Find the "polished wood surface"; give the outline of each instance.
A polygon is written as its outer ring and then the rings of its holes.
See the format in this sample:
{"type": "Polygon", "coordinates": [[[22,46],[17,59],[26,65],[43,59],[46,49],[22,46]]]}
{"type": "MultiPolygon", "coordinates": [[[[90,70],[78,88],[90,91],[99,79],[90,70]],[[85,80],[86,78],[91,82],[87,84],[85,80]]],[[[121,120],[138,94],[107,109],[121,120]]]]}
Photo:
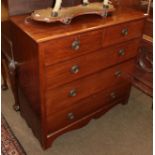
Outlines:
{"type": "Polygon", "coordinates": [[[32,107],[28,99],[25,95],[23,91],[19,88],[18,87],[19,92],[18,90],[18,98],[20,105],[20,113],[22,117],[26,120],[27,124],[32,130],[34,135],[39,139],[41,144],[44,145],[46,144],[43,143],[42,136],[42,132],[41,121],[40,116],[37,116],[36,113],[32,107]]]}
{"type": "MultiPolygon", "coordinates": [[[[117,65],[109,69],[104,70],[88,76],[84,78],[74,81],[68,84],[64,84],[64,85],[51,90],[48,90],[46,92],[46,106],[47,112],[46,110],[47,115],[52,115],[55,111],[59,111],[62,107],[67,108],[65,107],[71,106],[75,103],[74,102],[84,98],[90,96],[94,93],[107,89],[115,85],[121,85],[119,84],[124,83],[129,80],[130,80],[130,76],[134,69],[134,61],[136,60],[133,60],[129,61],[120,65],[117,65]],[[69,93],[71,93],[71,91],[75,91],[76,94],[73,96],[69,93]]],[[[47,88],[48,89],[48,85],[47,88]]]]}
{"type": "Polygon", "coordinates": [[[116,85],[116,87],[110,87],[106,90],[96,93],[91,96],[77,102],[76,102],[72,105],[70,105],[66,108],[59,110],[58,110],[47,117],[47,125],[48,123],[47,129],[49,134],[64,127],[77,121],[83,117],[92,113],[105,106],[109,106],[121,98],[127,98],[129,94],[130,86],[130,84],[128,83],[124,83],[124,85],[116,85]],[[56,112],[59,111],[61,112],[56,112]],[[52,123],[55,122],[54,124],[52,123]],[[110,88],[112,89],[109,89],[110,88]],[[58,121],[55,121],[56,120],[58,121]]]}
{"type": "Polygon", "coordinates": [[[96,30],[110,26],[119,24],[131,21],[134,21],[138,19],[142,19],[145,17],[143,12],[137,11],[133,9],[123,8],[119,8],[113,15],[113,16],[107,18],[106,20],[99,17],[93,16],[91,16],[91,18],[87,16],[87,18],[82,16],[77,18],[73,20],[72,24],[68,25],[67,26],[59,23],[52,24],[40,23],[29,20],[26,23],[26,18],[28,15],[21,16],[17,16],[11,17],[11,21],[15,24],[21,29],[30,37],[37,42],[40,43],[40,42],[49,41],[49,40],[72,35],[86,32],[90,32],[92,30],[96,30]],[[58,28],[59,26],[59,30],[58,28]]]}
{"type": "Polygon", "coordinates": [[[105,32],[103,34],[103,45],[104,47],[107,46],[122,42],[123,41],[129,40],[135,38],[141,37],[142,35],[141,31],[142,33],[144,26],[144,21],[142,20],[139,20],[135,21],[127,23],[120,24],[115,26],[106,28],[105,32]],[[113,37],[110,36],[112,35],[113,37]]]}
{"type": "MultiPolygon", "coordinates": [[[[138,45],[140,43],[140,39],[134,39],[134,40],[123,43],[107,48],[100,48],[102,49],[95,51],[97,52],[91,52],[89,55],[87,54],[81,56],[73,59],[69,61],[65,61],[58,64],[48,66],[45,68],[45,72],[46,84],[48,88],[53,88],[77,79],[101,70],[106,68],[134,57],[137,55],[138,45]],[[108,60],[111,58],[111,61],[108,60]]],[[[52,63],[52,58],[56,61],[55,57],[51,57],[49,53],[49,59],[51,59],[50,63],[51,61],[52,63]]],[[[80,54],[80,51],[77,52],[78,53],[80,54]]],[[[76,52],[75,53],[76,57],[77,56],[76,52]]]]}
{"type": "MultiPolygon", "coordinates": [[[[112,0],[117,10],[113,15],[105,19],[95,16],[85,16],[75,18],[70,25],[64,25],[59,23],[49,24],[31,21],[28,17],[33,10],[53,6],[53,0],[21,0],[2,0],[2,63],[2,69],[7,68],[7,73],[3,70],[3,75],[10,75],[12,88],[15,98],[15,105],[20,107],[20,112],[22,116],[26,121],[36,137],[39,139],[41,144],[44,149],[50,147],[55,138],[68,131],[79,128],[87,124],[91,119],[99,117],[119,103],[126,104],[130,93],[131,81],[138,88],[152,96],[152,74],[145,71],[151,70],[152,54],[152,44],[144,39],[141,43],[142,47],[146,49],[148,54],[142,55],[144,59],[142,59],[145,63],[144,68],[140,68],[137,59],[137,68],[133,67],[135,66],[134,56],[136,58],[142,35],[145,16],[143,12],[138,9],[131,9],[139,4],[139,0],[112,0]],[[11,51],[11,44],[13,45],[14,60],[16,61],[15,69],[10,70],[7,66],[13,58],[11,51]],[[123,28],[128,30],[127,35],[122,35],[123,28]],[[80,41],[79,46],[72,46],[75,41],[80,41]],[[120,70],[129,72],[132,74],[121,74],[120,70]],[[69,92],[75,88],[80,88],[76,91],[69,92]],[[120,54],[119,53],[120,49],[126,50],[120,54]],[[76,69],[72,69],[76,64],[76,69]],[[9,43],[8,40],[14,43],[9,43]],[[77,66],[79,67],[77,71],[77,66]]],[[[145,25],[144,32],[147,35],[152,36],[152,21],[149,17],[145,25]]],[[[66,7],[80,4],[81,0],[63,0],[63,6],[66,7]]],[[[6,86],[6,78],[4,78],[4,83],[6,86]]],[[[94,2],[94,0],[89,1],[94,2]]]]}
{"type": "Polygon", "coordinates": [[[117,100],[106,105],[106,104],[101,108],[97,110],[92,113],[87,115],[76,121],[61,129],[55,132],[53,132],[47,135],[46,143],[46,147],[50,147],[51,146],[51,142],[53,142],[56,138],[64,133],[65,133],[72,130],[78,129],[86,125],[90,122],[91,119],[96,119],[100,117],[108,111],[119,103],[122,103],[123,105],[127,103],[128,101],[129,96],[122,98],[119,99],[121,100],[117,100]]]}
{"type": "Polygon", "coordinates": [[[41,46],[42,49],[45,53],[45,64],[46,66],[69,59],[74,58],[87,53],[90,52],[100,49],[102,46],[102,31],[92,31],[86,33],[74,35],[64,38],[52,40],[48,42],[42,43],[41,46]],[[78,41],[79,42],[77,46],[79,46],[77,49],[72,47],[74,43],[74,42],[78,41]],[[90,49],[90,45],[91,43],[91,47],[90,49]],[[56,44],[55,45],[55,46],[52,45],[56,44]],[[56,42],[57,44],[54,43],[56,42]],[[58,52],[53,52],[56,51],[58,52]],[[62,43],[63,41],[63,45],[62,43]]]}
{"type": "Polygon", "coordinates": [[[32,21],[26,20],[27,15],[24,15],[11,17],[11,29],[14,53],[15,59],[18,63],[18,72],[17,70],[18,80],[19,100],[20,104],[21,114],[25,119],[38,139],[39,139],[44,149],[50,146],[56,137],[68,131],[84,126],[93,118],[99,117],[115,105],[119,103],[126,103],[128,100],[131,85],[132,75],[135,69],[135,60],[142,35],[145,17],[144,13],[131,9],[118,9],[114,15],[105,19],[98,18],[97,16],[91,16],[91,18],[87,18],[87,16],[76,18],[71,25],[63,25],[59,23],[51,24],[40,23],[32,21]],[[76,68],[72,70],[73,65],[79,65],[79,72],[76,68]],[[124,28],[129,30],[126,32],[122,32],[124,28]]]}
{"type": "Polygon", "coordinates": [[[39,65],[38,54],[37,50],[38,48],[36,43],[30,38],[21,30],[17,28],[14,24],[11,25],[12,33],[12,39],[14,44],[13,48],[15,60],[17,61],[18,65],[18,87],[22,90],[24,94],[29,100],[29,104],[30,104],[32,109],[39,115],[41,110],[40,108],[39,101],[40,103],[39,92],[39,84],[38,86],[39,80],[39,65]],[[16,43],[16,41],[19,41],[20,39],[20,43],[16,43]],[[22,36],[22,40],[21,38],[22,36]]]}

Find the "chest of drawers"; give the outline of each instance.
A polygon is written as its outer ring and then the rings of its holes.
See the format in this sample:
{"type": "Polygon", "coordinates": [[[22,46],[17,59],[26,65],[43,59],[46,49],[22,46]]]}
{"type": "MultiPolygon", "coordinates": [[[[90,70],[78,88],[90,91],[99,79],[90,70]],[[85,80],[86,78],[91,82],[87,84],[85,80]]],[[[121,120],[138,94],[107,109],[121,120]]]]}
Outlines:
{"type": "Polygon", "coordinates": [[[44,149],[48,148],[56,137],[66,132],[86,125],[91,119],[99,117],[111,108],[119,103],[125,104],[128,100],[131,85],[130,81],[130,77],[133,73],[135,68],[135,57],[137,56],[138,50],[142,35],[145,16],[140,12],[125,9],[125,11],[118,11],[113,16],[106,19],[97,18],[96,16],[92,16],[88,20],[85,16],[75,19],[71,25],[53,24],[38,23],[31,21],[25,23],[25,16],[15,16],[11,18],[12,38],[13,42],[14,54],[15,59],[18,63],[17,71],[18,79],[18,94],[20,110],[21,114],[25,119],[35,135],[40,141],[44,149]]]}

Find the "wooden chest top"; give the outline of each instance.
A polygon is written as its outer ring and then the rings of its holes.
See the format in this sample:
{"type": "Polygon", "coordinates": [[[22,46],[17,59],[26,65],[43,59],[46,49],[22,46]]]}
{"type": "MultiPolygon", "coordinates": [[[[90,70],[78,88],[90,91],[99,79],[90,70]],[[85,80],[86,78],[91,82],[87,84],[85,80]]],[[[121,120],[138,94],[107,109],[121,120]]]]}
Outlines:
{"type": "Polygon", "coordinates": [[[138,19],[145,18],[145,16],[143,12],[140,12],[133,9],[126,9],[122,8],[124,9],[118,9],[112,16],[107,18],[108,19],[101,19],[101,17],[94,15],[96,16],[91,15],[87,16],[87,18],[84,16],[79,17],[75,18],[71,24],[69,25],[64,25],[60,23],[49,24],[45,23],[40,23],[29,20],[28,21],[30,22],[26,22],[26,17],[30,16],[28,15],[15,16],[11,17],[11,21],[18,27],[21,29],[30,37],[36,42],[38,43],[62,37],[80,33],[98,29],[126,22],[133,21],[138,19]]]}

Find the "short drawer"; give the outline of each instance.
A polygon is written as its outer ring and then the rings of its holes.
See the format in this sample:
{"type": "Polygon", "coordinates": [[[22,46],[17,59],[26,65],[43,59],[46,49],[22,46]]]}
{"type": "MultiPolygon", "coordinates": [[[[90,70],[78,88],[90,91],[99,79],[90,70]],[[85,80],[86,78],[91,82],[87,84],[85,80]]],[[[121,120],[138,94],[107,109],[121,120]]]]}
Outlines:
{"type": "Polygon", "coordinates": [[[102,91],[89,97],[79,101],[80,102],[77,102],[73,105],[67,108],[63,108],[60,110],[55,111],[55,113],[51,115],[47,116],[47,122],[48,134],[49,134],[62,128],[68,125],[77,121],[90,114],[95,112],[99,109],[104,108],[105,110],[112,106],[113,105],[123,101],[127,101],[129,95],[130,89],[130,85],[126,84],[122,85],[121,85],[110,88],[104,91],[102,91]]]}
{"type": "Polygon", "coordinates": [[[107,27],[104,32],[103,34],[103,38],[102,43],[103,47],[104,47],[114,44],[129,40],[129,39],[138,38],[136,37],[141,37],[143,32],[144,22],[144,20],[137,20],[139,21],[135,21],[121,24],[115,26],[107,27]]]}
{"type": "Polygon", "coordinates": [[[120,65],[118,65],[109,69],[104,70],[91,75],[72,82],[56,88],[55,89],[47,90],[45,94],[47,111],[46,109],[47,114],[51,114],[55,109],[60,110],[63,108],[61,107],[70,106],[75,102],[79,100],[89,96],[102,90],[104,90],[108,88],[118,84],[125,83],[129,80],[130,76],[130,73],[132,73],[134,68],[135,64],[134,65],[135,60],[131,60],[127,62],[120,65]]]}
{"type": "Polygon", "coordinates": [[[113,46],[109,48],[102,49],[95,52],[90,53],[79,57],[74,59],[50,66],[48,66],[45,68],[46,88],[49,89],[53,88],[58,86],[72,81],[80,78],[89,74],[96,72],[100,70],[119,63],[134,57],[137,55],[140,39],[137,39],[130,41],[117,45],[113,46]]]}
{"type": "Polygon", "coordinates": [[[84,33],[77,35],[67,37],[54,40],[44,43],[42,43],[42,45],[45,55],[45,65],[49,65],[52,64],[69,59],[82,55],[82,54],[97,50],[97,49],[101,48],[102,44],[102,32],[98,30],[99,31],[93,31],[84,33]]]}

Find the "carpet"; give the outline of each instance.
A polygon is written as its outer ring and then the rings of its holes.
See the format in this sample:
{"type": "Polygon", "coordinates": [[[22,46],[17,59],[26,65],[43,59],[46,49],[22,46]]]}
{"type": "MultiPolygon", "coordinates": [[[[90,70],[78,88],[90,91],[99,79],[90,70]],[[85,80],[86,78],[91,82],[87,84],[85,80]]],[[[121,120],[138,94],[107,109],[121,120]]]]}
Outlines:
{"type": "Polygon", "coordinates": [[[2,113],[1,118],[1,149],[2,155],[26,155],[26,153],[23,148],[21,144],[20,144],[18,140],[12,131],[6,120],[3,115],[2,113]]]}

